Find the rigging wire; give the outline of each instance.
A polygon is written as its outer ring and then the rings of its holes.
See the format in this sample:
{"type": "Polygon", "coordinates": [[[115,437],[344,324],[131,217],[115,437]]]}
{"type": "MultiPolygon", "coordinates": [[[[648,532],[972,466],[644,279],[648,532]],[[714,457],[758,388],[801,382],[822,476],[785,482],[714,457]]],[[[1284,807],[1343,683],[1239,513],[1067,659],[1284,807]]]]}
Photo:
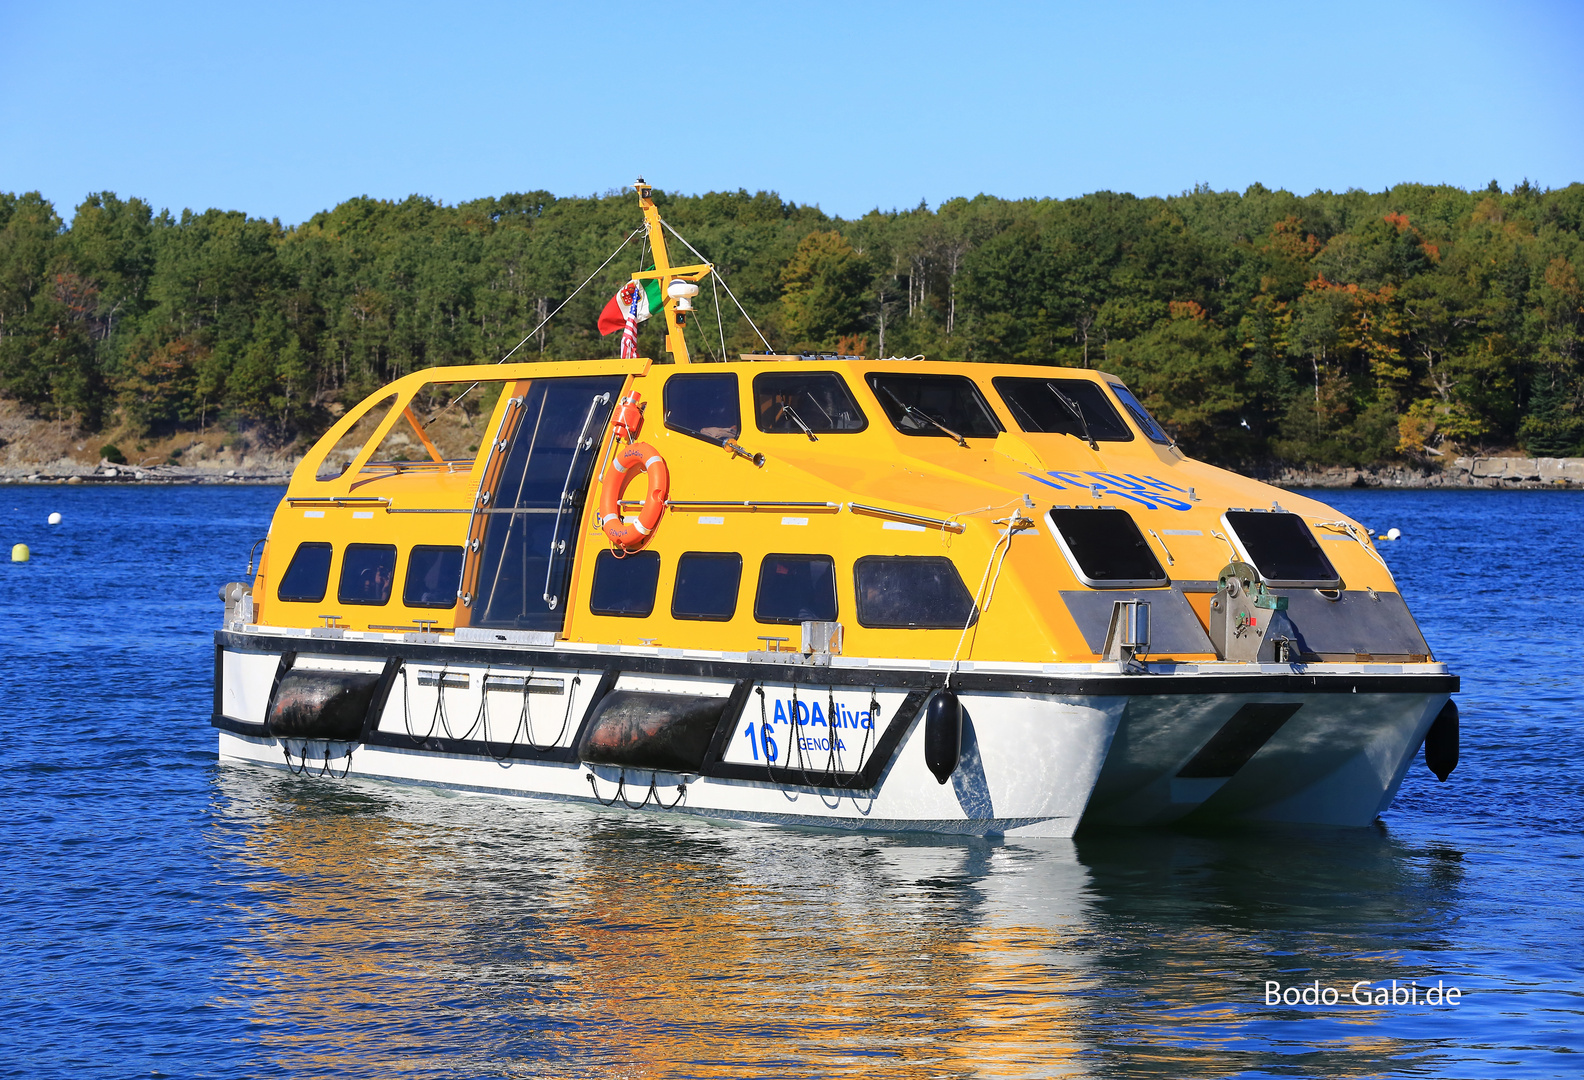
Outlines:
{"type": "MultiPolygon", "coordinates": [[[[635,237],[646,231],[646,227],[641,225],[626,237],[614,252],[547,316],[541,323],[498,361],[496,365],[504,363],[545,326],[574,298],[610,264],[631,241],[635,237]]],[[[425,422],[425,426],[431,425],[439,415],[458,403],[464,397],[480,384],[477,380],[444,406],[437,410],[425,422]]]]}
{"type": "MultiPolygon", "coordinates": [[[[723,278],[720,278],[720,285],[727,293],[766,348],[770,352],[774,351],[765,337],[723,278]]],[[[697,258],[704,263],[710,262],[668,223],[662,220],[663,227],[680,242],[697,258]]],[[[718,271],[713,271],[712,277],[720,277],[718,271]]]]}

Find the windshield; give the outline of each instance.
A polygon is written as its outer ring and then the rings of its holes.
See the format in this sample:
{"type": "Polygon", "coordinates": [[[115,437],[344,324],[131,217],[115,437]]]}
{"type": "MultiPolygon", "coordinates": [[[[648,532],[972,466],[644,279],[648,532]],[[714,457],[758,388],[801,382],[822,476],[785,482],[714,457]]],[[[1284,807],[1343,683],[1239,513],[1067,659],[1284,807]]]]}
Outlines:
{"type": "Polygon", "coordinates": [[[1070,434],[1080,438],[1091,437],[1098,441],[1125,442],[1135,438],[1099,385],[1090,380],[1028,377],[997,377],[992,380],[993,385],[1022,429],[1029,432],[1070,434]],[[1082,419],[1058,397],[1058,392],[1069,400],[1082,414],[1082,419]]]}
{"type": "Polygon", "coordinates": [[[995,438],[1003,429],[975,383],[964,376],[889,373],[878,372],[869,374],[867,378],[886,414],[898,431],[906,435],[949,438],[954,436],[995,438]]]}
{"type": "Polygon", "coordinates": [[[761,373],[753,379],[756,419],[758,430],[768,433],[841,433],[862,431],[867,425],[867,419],[842,378],[834,372],[761,373]]]}
{"type": "Polygon", "coordinates": [[[1119,383],[1110,383],[1110,388],[1150,441],[1170,446],[1172,440],[1128,388],[1119,383]]]}

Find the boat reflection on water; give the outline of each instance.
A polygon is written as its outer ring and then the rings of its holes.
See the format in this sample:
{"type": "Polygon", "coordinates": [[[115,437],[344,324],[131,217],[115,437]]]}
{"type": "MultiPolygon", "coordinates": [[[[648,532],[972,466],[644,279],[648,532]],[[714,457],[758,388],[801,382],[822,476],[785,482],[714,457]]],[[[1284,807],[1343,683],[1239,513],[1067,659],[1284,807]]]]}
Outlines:
{"type": "Polygon", "coordinates": [[[1301,1061],[1306,1072],[1344,1077],[1428,1065],[1448,1031],[1417,1010],[1265,1007],[1264,980],[1332,985],[1456,976],[1424,962],[1447,944],[1461,871],[1455,851],[1415,851],[1380,831],[1198,836],[1150,833],[1017,842],[866,835],[715,825],[683,818],[645,820],[544,803],[517,803],[368,784],[308,784],[257,771],[222,768],[213,841],[218,874],[249,887],[224,937],[238,958],[221,997],[250,1016],[259,1068],[294,1075],[690,1075],[1080,1076],[1155,1067],[1163,1074],[1221,1076],[1301,1061]]]}

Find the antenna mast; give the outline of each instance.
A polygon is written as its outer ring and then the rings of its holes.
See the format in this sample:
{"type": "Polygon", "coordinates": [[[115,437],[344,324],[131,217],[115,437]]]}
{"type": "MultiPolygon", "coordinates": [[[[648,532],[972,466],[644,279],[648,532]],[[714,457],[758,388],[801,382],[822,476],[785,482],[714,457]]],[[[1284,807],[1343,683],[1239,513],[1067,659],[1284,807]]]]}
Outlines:
{"type": "Polygon", "coordinates": [[[663,315],[666,328],[665,347],[677,364],[689,364],[691,360],[684,338],[686,320],[693,310],[692,300],[699,292],[697,283],[714,270],[709,263],[675,267],[670,264],[664,236],[664,226],[651,196],[652,188],[641,176],[634,184],[642,209],[650,247],[655,263],[654,270],[643,270],[633,275],[633,280],[657,279],[664,299],[663,315]]]}

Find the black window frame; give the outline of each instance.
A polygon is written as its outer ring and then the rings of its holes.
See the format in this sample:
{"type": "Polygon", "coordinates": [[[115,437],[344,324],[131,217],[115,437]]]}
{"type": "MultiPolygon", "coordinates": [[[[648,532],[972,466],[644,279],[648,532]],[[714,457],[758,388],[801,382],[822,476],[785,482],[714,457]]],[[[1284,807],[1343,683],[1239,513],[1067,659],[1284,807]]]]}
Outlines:
{"type": "Polygon", "coordinates": [[[819,414],[805,415],[801,412],[796,413],[815,435],[843,435],[860,433],[869,427],[868,418],[851,385],[839,372],[826,370],[800,371],[802,370],[761,372],[755,374],[750,387],[756,429],[761,433],[805,435],[804,431],[793,422],[784,427],[768,428],[764,426],[759,408],[761,383],[772,380],[812,379],[818,377],[834,379],[846,395],[860,423],[857,427],[848,428],[822,427],[819,422],[819,414]]]}
{"type": "Polygon", "coordinates": [[[1054,507],[1043,516],[1046,524],[1068,564],[1080,582],[1092,589],[1123,589],[1169,587],[1171,579],[1130,512],[1118,507],[1054,507]],[[1075,552],[1058,519],[1057,514],[1066,515],[1122,515],[1136,533],[1139,545],[1159,572],[1160,577],[1094,578],[1075,552]]]}
{"type": "Polygon", "coordinates": [[[959,430],[951,425],[946,418],[932,416],[933,419],[954,431],[965,439],[978,438],[994,439],[1006,429],[977,382],[968,376],[950,373],[881,371],[871,371],[865,375],[865,382],[875,397],[882,411],[897,432],[906,436],[950,438],[944,431],[927,422],[920,430],[906,430],[899,421],[908,415],[880,384],[880,380],[896,379],[910,381],[960,382],[967,385],[995,428],[994,432],[988,434],[959,430]]]}
{"type": "Polygon", "coordinates": [[[835,621],[839,618],[840,606],[834,556],[817,553],[771,553],[763,556],[756,585],[754,604],[754,618],[756,622],[768,625],[798,625],[806,621],[835,621]],[[801,615],[794,617],[767,617],[760,612],[765,591],[764,586],[766,572],[773,560],[804,560],[810,562],[823,561],[829,565],[831,589],[831,613],[828,618],[805,618],[801,615]]]}
{"type": "Polygon", "coordinates": [[[334,562],[334,551],[332,543],[323,541],[306,541],[299,543],[276,586],[276,599],[281,602],[296,603],[319,603],[323,601],[328,589],[328,581],[334,562]],[[302,594],[290,596],[284,595],[282,591],[288,583],[297,565],[297,561],[306,551],[326,551],[323,576],[320,581],[317,595],[302,594]]]}
{"type": "Polygon", "coordinates": [[[1037,434],[1066,434],[1082,438],[1086,422],[1089,433],[1098,442],[1132,442],[1136,436],[1101,384],[1091,380],[1078,378],[1014,376],[996,376],[991,379],[992,385],[1021,431],[1037,434]],[[1017,393],[1021,384],[1039,384],[1029,388],[1037,391],[1043,387],[1053,406],[1071,419],[1070,429],[1040,427],[1037,420],[1018,399],[1008,393],[1009,389],[1017,393]],[[1109,416],[1097,419],[1114,421],[1114,429],[1096,426],[1096,417],[1090,416],[1083,402],[1072,396],[1067,389],[1068,384],[1088,387],[1109,412],[1109,416]],[[1047,384],[1053,384],[1072,399],[1085,413],[1083,423],[1069,413],[1049,390],[1047,384]]]}
{"type": "Polygon", "coordinates": [[[338,579],[337,602],[341,604],[370,607],[382,607],[388,605],[394,592],[397,549],[396,544],[350,543],[342,550],[341,567],[338,579]],[[383,599],[377,601],[365,599],[349,598],[345,592],[346,578],[350,558],[354,551],[376,550],[389,555],[389,582],[383,599]]]}
{"type": "Polygon", "coordinates": [[[727,622],[735,618],[741,595],[742,573],[745,561],[738,552],[687,551],[678,556],[676,569],[673,579],[673,588],[671,604],[671,616],[675,619],[691,621],[727,622]],[[735,561],[736,581],[732,591],[730,611],[723,615],[680,611],[676,605],[682,590],[682,576],[692,562],[707,562],[722,562],[735,561]]]}
{"type": "Polygon", "coordinates": [[[589,598],[589,614],[607,617],[632,618],[647,618],[654,613],[662,560],[658,551],[642,550],[619,555],[614,549],[606,548],[597,552],[592,570],[589,598]],[[620,566],[623,572],[630,572],[638,567],[651,566],[653,571],[648,574],[647,608],[597,607],[602,578],[607,581],[615,566],[620,566]]]}
{"type": "Polygon", "coordinates": [[[742,436],[743,426],[740,382],[736,372],[707,372],[686,372],[671,375],[665,382],[661,391],[661,409],[663,426],[670,430],[717,445],[722,445],[729,439],[734,441],[742,436]],[[695,429],[672,421],[670,395],[673,385],[680,382],[712,380],[729,380],[732,386],[732,400],[737,412],[736,435],[721,437],[705,434],[702,429],[695,429]]]}
{"type": "Polygon", "coordinates": [[[463,545],[414,545],[409,551],[403,577],[402,604],[410,608],[451,608],[455,606],[459,598],[457,594],[460,590],[465,552],[463,545]],[[444,601],[423,601],[413,599],[410,594],[414,579],[414,563],[420,552],[456,552],[456,582],[450,597],[444,601]]]}
{"type": "Polygon", "coordinates": [[[1287,511],[1266,511],[1234,508],[1222,513],[1222,524],[1232,538],[1242,556],[1260,573],[1261,579],[1267,586],[1282,587],[1335,589],[1341,587],[1341,578],[1309,526],[1301,515],[1287,511]],[[1295,523],[1311,546],[1312,552],[1331,573],[1329,577],[1273,578],[1268,576],[1244,538],[1244,531],[1239,529],[1233,518],[1234,514],[1251,518],[1285,518],[1295,523]]]}
{"type": "Polygon", "coordinates": [[[853,565],[856,617],[859,624],[866,628],[889,629],[935,629],[962,630],[977,623],[980,613],[974,598],[953,561],[945,556],[893,555],[869,555],[858,558],[853,565]],[[950,569],[970,610],[967,618],[954,621],[938,621],[925,623],[884,621],[871,618],[872,612],[866,612],[866,586],[862,576],[867,568],[884,563],[904,563],[917,565],[922,563],[943,564],[950,569]]]}

